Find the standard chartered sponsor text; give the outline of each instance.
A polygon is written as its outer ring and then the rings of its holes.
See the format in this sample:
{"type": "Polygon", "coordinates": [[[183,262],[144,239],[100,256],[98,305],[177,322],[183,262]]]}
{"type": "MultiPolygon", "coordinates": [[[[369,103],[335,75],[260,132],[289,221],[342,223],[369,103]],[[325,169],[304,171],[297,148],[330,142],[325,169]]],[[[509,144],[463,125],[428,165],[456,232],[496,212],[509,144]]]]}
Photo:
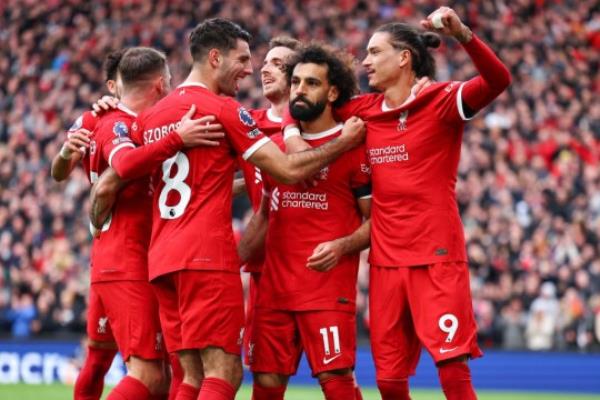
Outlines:
{"type": "Polygon", "coordinates": [[[368,149],[370,164],[373,165],[387,163],[400,162],[409,160],[409,155],[406,149],[405,143],[401,145],[391,146],[375,148],[368,149]]]}
{"type": "Polygon", "coordinates": [[[299,192],[293,192],[287,191],[282,193],[281,202],[281,206],[291,208],[299,208],[323,210],[327,210],[328,208],[327,193],[299,192]]]}

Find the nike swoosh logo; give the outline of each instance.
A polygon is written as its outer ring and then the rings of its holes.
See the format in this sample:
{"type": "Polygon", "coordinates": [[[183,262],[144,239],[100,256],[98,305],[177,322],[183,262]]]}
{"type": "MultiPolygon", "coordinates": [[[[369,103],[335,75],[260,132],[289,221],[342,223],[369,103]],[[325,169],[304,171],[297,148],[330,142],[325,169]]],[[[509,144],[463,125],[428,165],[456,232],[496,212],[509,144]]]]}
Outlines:
{"type": "Polygon", "coordinates": [[[332,362],[334,360],[341,356],[341,354],[339,354],[333,357],[328,359],[324,357],[323,360],[323,364],[327,365],[328,364],[332,362]]]}
{"type": "Polygon", "coordinates": [[[456,350],[459,347],[453,347],[455,348],[448,349],[440,348],[439,352],[442,354],[456,350]]]}

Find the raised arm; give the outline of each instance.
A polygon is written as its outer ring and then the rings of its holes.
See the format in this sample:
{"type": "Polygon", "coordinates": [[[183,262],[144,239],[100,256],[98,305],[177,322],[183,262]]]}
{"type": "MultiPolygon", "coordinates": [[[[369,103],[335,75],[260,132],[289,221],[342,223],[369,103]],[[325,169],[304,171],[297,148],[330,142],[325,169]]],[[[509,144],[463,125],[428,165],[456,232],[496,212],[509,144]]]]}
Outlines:
{"type": "Polygon", "coordinates": [[[508,69],[488,46],[472,33],[469,27],[462,23],[455,11],[447,7],[441,7],[428,16],[426,20],[421,21],[421,25],[426,29],[455,38],[460,42],[469,55],[479,73],[476,77],[466,82],[462,89],[461,96],[467,119],[489,104],[508,87],[511,81],[511,76],[508,69]]]}

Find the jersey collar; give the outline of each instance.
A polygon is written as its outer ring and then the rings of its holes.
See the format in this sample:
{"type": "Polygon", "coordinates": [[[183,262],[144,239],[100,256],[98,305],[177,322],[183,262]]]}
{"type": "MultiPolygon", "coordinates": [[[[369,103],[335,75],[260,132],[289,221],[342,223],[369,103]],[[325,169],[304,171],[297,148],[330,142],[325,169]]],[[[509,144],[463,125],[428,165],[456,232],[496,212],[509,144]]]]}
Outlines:
{"type": "Polygon", "coordinates": [[[282,118],[275,115],[274,112],[273,108],[272,107],[267,110],[267,117],[271,122],[280,123],[282,122],[282,118]]]}
{"type": "Polygon", "coordinates": [[[381,108],[382,111],[385,112],[395,110],[404,106],[408,104],[413,101],[416,97],[416,95],[415,90],[417,85],[416,84],[411,87],[410,95],[407,98],[400,106],[392,108],[387,105],[385,101],[385,97],[383,97],[381,108]]]}
{"type": "Polygon", "coordinates": [[[209,88],[204,84],[201,82],[185,82],[181,84],[176,88],[191,87],[201,87],[207,89],[209,88]]]}
{"type": "Polygon", "coordinates": [[[306,140],[315,140],[327,137],[332,135],[338,132],[343,128],[343,124],[340,123],[335,126],[334,127],[324,131],[316,133],[302,133],[302,137],[306,140]]]}

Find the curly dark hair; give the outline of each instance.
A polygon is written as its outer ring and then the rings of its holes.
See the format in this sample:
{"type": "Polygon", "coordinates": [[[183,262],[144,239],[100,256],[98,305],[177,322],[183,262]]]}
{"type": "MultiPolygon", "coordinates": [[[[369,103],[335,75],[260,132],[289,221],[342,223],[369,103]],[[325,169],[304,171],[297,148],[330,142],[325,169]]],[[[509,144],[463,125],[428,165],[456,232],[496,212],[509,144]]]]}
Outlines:
{"type": "Polygon", "coordinates": [[[434,79],[436,74],[436,69],[435,60],[427,48],[435,48],[439,47],[441,40],[438,34],[432,32],[420,31],[410,25],[402,23],[389,23],[377,28],[376,32],[381,32],[388,33],[390,37],[390,43],[396,49],[400,50],[405,49],[411,51],[411,66],[417,77],[428,77],[434,79]]]}
{"type": "Polygon", "coordinates": [[[220,18],[213,18],[202,22],[195,27],[190,35],[190,50],[194,62],[201,62],[211,49],[216,48],[225,53],[232,49],[236,48],[238,38],[250,43],[251,36],[248,32],[235,23],[226,19],[220,18]]]}
{"type": "Polygon", "coordinates": [[[319,43],[313,42],[302,48],[290,60],[286,65],[286,71],[288,82],[291,82],[293,71],[296,65],[311,63],[328,66],[327,77],[330,85],[337,87],[339,94],[338,98],[333,103],[334,108],[342,105],[359,92],[358,82],[354,70],[354,57],[343,51],[334,49],[329,46],[319,43]]]}
{"type": "Polygon", "coordinates": [[[109,53],[106,57],[103,63],[103,71],[105,75],[105,81],[112,80],[116,80],[117,72],[120,60],[125,52],[126,52],[127,48],[116,50],[109,53]]]}

